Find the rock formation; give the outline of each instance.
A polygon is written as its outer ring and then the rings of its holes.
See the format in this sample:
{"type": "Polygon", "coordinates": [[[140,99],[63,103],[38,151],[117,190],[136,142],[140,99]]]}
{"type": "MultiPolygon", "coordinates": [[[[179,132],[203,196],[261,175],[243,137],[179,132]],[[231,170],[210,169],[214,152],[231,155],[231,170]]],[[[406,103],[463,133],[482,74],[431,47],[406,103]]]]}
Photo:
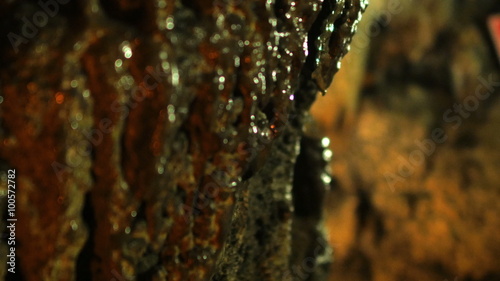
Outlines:
{"type": "MultiPolygon", "coordinates": [[[[7,245],[0,245],[0,276],[28,281],[48,280],[317,280],[324,274],[330,253],[322,237],[320,208],[325,183],[319,178],[325,165],[321,157],[323,148],[316,135],[303,138],[309,108],[318,91],[326,90],[347,48],[359,17],[366,4],[363,0],[316,0],[310,1],[274,0],[196,0],[18,1],[0,3],[1,34],[0,105],[0,171],[15,169],[17,174],[16,275],[6,274],[5,260],[7,245]],[[296,161],[298,153],[306,153],[296,161]]],[[[6,175],[2,173],[2,206],[6,205],[6,175]]],[[[3,224],[7,215],[3,207],[0,213],[3,224]]]]}

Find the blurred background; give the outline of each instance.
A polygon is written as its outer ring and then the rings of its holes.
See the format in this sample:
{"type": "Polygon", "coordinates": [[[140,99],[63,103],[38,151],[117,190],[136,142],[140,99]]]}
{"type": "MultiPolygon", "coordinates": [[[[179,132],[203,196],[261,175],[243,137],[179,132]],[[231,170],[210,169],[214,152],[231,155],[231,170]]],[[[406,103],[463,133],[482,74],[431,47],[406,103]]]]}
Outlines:
{"type": "MultiPolygon", "coordinates": [[[[319,94],[311,111],[321,131],[330,138],[333,155],[331,165],[332,182],[325,209],[329,241],[335,251],[330,281],[500,281],[500,65],[494,38],[494,16],[500,13],[500,0],[370,0],[370,4],[361,21],[348,54],[326,95],[319,94]]],[[[137,40],[121,41],[136,36],[129,32],[108,41],[92,38],[93,49],[80,53],[81,43],[73,44],[77,37],[69,28],[87,16],[67,21],[61,16],[53,18],[51,28],[40,33],[40,46],[18,64],[4,62],[14,70],[28,65],[18,76],[19,81],[29,80],[32,73],[45,73],[49,64],[50,81],[38,84],[32,82],[19,93],[42,93],[20,102],[10,102],[20,107],[8,107],[2,96],[3,107],[14,112],[26,104],[33,104],[26,112],[35,116],[48,116],[49,132],[36,142],[30,132],[41,131],[41,124],[16,133],[26,139],[21,144],[47,153],[21,157],[18,163],[30,163],[27,168],[47,191],[36,192],[35,185],[25,188],[35,199],[20,201],[20,206],[32,205],[52,211],[42,220],[26,211],[25,218],[32,217],[35,223],[18,226],[38,231],[32,236],[43,237],[35,241],[27,231],[17,230],[27,245],[56,241],[51,234],[60,233],[59,222],[73,247],[67,247],[65,239],[34,252],[32,262],[39,267],[26,267],[27,280],[38,280],[38,272],[57,273],[89,272],[93,242],[81,225],[92,222],[95,214],[81,206],[90,206],[89,194],[95,175],[90,173],[91,161],[86,158],[81,172],[75,173],[68,184],[72,189],[68,196],[61,193],[51,166],[38,164],[26,159],[35,159],[41,163],[51,163],[57,157],[76,157],[76,150],[42,150],[58,143],[51,138],[62,129],[72,142],[86,139],[74,129],[91,129],[94,121],[108,116],[110,103],[116,97],[127,97],[122,89],[111,97],[98,95],[108,91],[102,79],[119,80],[127,73],[126,85],[142,78],[147,65],[153,66],[158,54],[139,44],[137,40]],[[84,100],[89,97],[79,66],[68,70],[60,65],[79,65],[80,54],[85,54],[86,65],[95,80],[94,104],[84,100]],[[80,255],[81,248],[90,249],[76,271],[72,262],[50,263],[62,256],[70,260],[80,255]],[[135,72],[123,72],[122,66],[132,54],[129,42],[136,45],[138,56],[127,62],[135,72]],[[53,46],[60,46],[65,51],[74,49],[75,54],[63,58],[53,46]],[[73,113],[80,124],[65,122],[73,113]],[[58,75],[67,80],[61,93],[58,75]],[[59,215],[66,207],[69,211],[58,221],[59,215]],[[70,208],[63,204],[64,199],[73,202],[70,208]],[[50,224],[51,228],[39,228],[38,224],[50,224]],[[97,60],[109,54],[109,61],[97,60]]],[[[161,107],[168,101],[150,101],[140,106],[128,131],[127,153],[143,147],[141,141],[156,140],[156,127],[145,127],[147,137],[138,137],[133,128],[144,118],[166,117],[161,107]]],[[[123,191],[112,173],[106,172],[107,164],[119,158],[110,156],[119,142],[108,141],[99,150],[103,167],[95,197],[101,196],[99,188],[108,187],[108,176],[119,197],[114,206],[132,206],[132,192],[123,191]]],[[[134,4],[127,14],[108,3],[106,11],[114,21],[129,20],[149,31],[147,12],[136,17],[134,4]]],[[[146,237],[146,223],[127,209],[122,227],[130,231],[129,223],[138,221],[137,233],[146,237]]],[[[127,179],[137,185],[140,194],[150,185],[133,175],[140,163],[129,160],[127,179]]],[[[103,244],[117,240],[106,227],[112,225],[103,219],[103,227],[94,236],[104,233],[103,244]]],[[[104,21],[98,26],[115,33],[129,29],[126,25],[111,25],[104,21]]],[[[162,172],[151,160],[141,176],[162,172]]],[[[159,212],[158,221],[164,217],[152,194],[151,213],[159,212]]],[[[20,158],[8,149],[14,143],[3,139],[4,151],[13,158],[20,158]]],[[[69,3],[66,13],[71,15],[84,0],[69,3]]],[[[188,187],[188,170],[174,174],[188,187]]],[[[149,159],[151,151],[145,146],[137,154],[149,159]]],[[[16,86],[4,87],[13,95],[18,95],[16,86]]],[[[98,204],[107,212],[108,201],[102,199],[98,204]]],[[[14,1],[0,1],[0,7],[9,7],[14,1]]],[[[158,177],[155,182],[159,190],[164,178],[158,177]]],[[[6,8],[0,11],[5,17],[11,11],[6,8]]],[[[96,246],[107,257],[109,250],[96,246]]],[[[28,2],[27,8],[33,9],[35,1],[28,2]]],[[[179,164],[185,155],[179,150],[179,164]]],[[[123,1],[133,3],[143,8],[139,1],[123,1]]],[[[11,26],[3,24],[1,29],[10,30],[11,26]]],[[[111,118],[117,121],[119,115],[114,112],[111,118]]],[[[43,123],[33,116],[33,124],[43,123]]],[[[3,78],[7,85],[16,83],[3,78]]],[[[266,258],[257,262],[268,265],[266,258]]],[[[181,191],[174,196],[185,198],[181,191]]],[[[99,211],[94,212],[105,219],[99,211]]]]}
{"type": "Polygon", "coordinates": [[[498,98],[500,91],[499,62],[487,20],[500,11],[500,1],[444,0],[371,0],[353,41],[350,53],[344,58],[341,69],[325,97],[319,96],[312,111],[321,128],[331,139],[331,148],[334,153],[331,168],[334,179],[326,212],[330,243],[334,246],[335,258],[330,281],[345,280],[359,281],[476,280],[500,280],[500,102],[498,98]]]}

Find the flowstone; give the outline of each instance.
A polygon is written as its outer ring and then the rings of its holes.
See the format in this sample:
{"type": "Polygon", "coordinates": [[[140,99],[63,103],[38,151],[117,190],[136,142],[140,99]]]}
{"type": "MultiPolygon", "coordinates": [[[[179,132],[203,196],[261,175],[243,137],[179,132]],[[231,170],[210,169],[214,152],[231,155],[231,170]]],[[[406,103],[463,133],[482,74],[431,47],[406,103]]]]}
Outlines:
{"type": "MultiPolygon", "coordinates": [[[[292,194],[312,194],[316,201],[301,206],[316,208],[322,204],[321,191],[325,183],[295,180],[302,173],[314,178],[326,165],[319,163],[294,171],[307,117],[307,112],[318,91],[324,91],[338,68],[365,4],[365,0],[261,1],[184,1],[84,0],[53,2],[49,9],[35,2],[13,1],[0,3],[1,33],[10,40],[1,42],[0,156],[2,172],[14,167],[18,175],[17,200],[17,277],[22,280],[317,280],[327,265],[327,259],[317,260],[330,254],[322,235],[317,212],[295,214],[292,194]],[[40,22],[40,14],[48,14],[44,23],[40,22]]],[[[5,255],[1,255],[0,264],[5,267],[5,255]]],[[[2,207],[7,197],[1,196],[2,207]]]]}

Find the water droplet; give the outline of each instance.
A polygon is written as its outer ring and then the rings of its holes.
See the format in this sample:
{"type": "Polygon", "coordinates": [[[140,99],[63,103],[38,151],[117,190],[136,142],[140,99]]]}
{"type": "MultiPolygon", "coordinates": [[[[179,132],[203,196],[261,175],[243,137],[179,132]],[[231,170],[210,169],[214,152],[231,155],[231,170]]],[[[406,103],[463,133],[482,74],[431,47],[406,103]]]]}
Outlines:
{"type": "Polygon", "coordinates": [[[166,7],[167,5],[166,1],[162,0],[158,1],[157,4],[158,8],[162,9],[166,7]]]}
{"type": "Polygon", "coordinates": [[[159,173],[160,175],[164,173],[164,169],[163,165],[158,165],[157,168],[158,175],[159,173]]]}
{"type": "Polygon", "coordinates": [[[124,55],[124,57],[128,59],[132,57],[132,50],[129,45],[129,43],[128,41],[124,41],[121,45],[121,49],[124,55]]]}
{"type": "Polygon", "coordinates": [[[227,104],[226,106],[226,110],[230,111],[231,110],[232,110],[234,103],[232,99],[229,99],[227,104]]]}
{"type": "Polygon", "coordinates": [[[121,59],[117,59],[115,62],[115,68],[121,68],[122,64],[122,60],[121,59]]]}
{"type": "Polygon", "coordinates": [[[75,220],[72,220],[70,223],[70,225],[73,231],[76,231],[78,229],[78,225],[75,220]]]}
{"type": "Polygon", "coordinates": [[[63,103],[65,98],[63,93],[59,92],[58,92],[55,97],[56,102],[57,104],[61,104],[63,103]]]}
{"type": "Polygon", "coordinates": [[[175,66],[173,67],[172,68],[172,84],[174,87],[178,85],[179,83],[179,74],[178,70],[176,66],[175,66]]]}
{"type": "Polygon", "coordinates": [[[324,184],[330,184],[332,179],[331,178],[328,174],[324,173],[322,173],[321,176],[321,178],[324,184]]]}
{"type": "Polygon", "coordinates": [[[173,121],[174,123],[176,119],[175,112],[175,107],[171,104],[167,106],[168,116],[168,120],[173,123],[173,121]]]}
{"type": "Polygon", "coordinates": [[[330,161],[333,155],[333,152],[329,149],[325,149],[323,152],[323,159],[326,161],[330,161]]]}
{"type": "Polygon", "coordinates": [[[307,55],[308,57],[309,52],[308,51],[308,43],[306,39],[303,43],[303,49],[306,57],[307,55]]]}
{"type": "Polygon", "coordinates": [[[168,17],[166,20],[166,27],[168,30],[172,30],[173,29],[175,25],[174,26],[174,21],[173,17],[168,17]]]}
{"type": "Polygon", "coordinates": [[[266,127],[267,128],[264,128],[261,132],[261,136],[267,139],[269,139],[269,138],[271,135],[271,129],[266,127]]]}
{"type": "Polygon", "coordinates": [[[73,48],[75,51],[79,51],[80,50],[82,46],[81,42],[76,42],[73,47],[73,48]]]}
{"type": "Polygon", "coordinates": [[[95,3],[93,3],[91,7],[92,14],[93,13],[97,13],[99,10],[99,6],[95,3]]]}
{"type": "Polygon", "coordinates": [[[213,34],[215,35],[211,36],[210,41],[211,43],[216,44],[221,38],[220,34],[213,34]]]}
{"type": "Polygon", "coordinates": [[[125,229],[125,233],[128,234],[130,234],[131,230],[131,228],[130,227],[126,227],[125,229]]]}
{"type": "Polygon", "coordinates": [[[321,143],[324,148],[325,148],[329,147],[330,143],[330,139],[328,137],[324,137],[323,139],[322,137],[321,143]]]}
{"type": "Polygon", "coordinates": [[[90,95],[90,91],[87,89],[83,91],[82,95],[84,98],[88,98],[90,95]]]}
{"type": "Polygon", "coordinates": [[[131,216],[135,218],[137,216],[137,212],[136,211],[132,211],[131,214],[131,216]]]}
{"type": "Polygon", "coordinates": [[[78,81],[77,80],[73,80],[70,82],[70,86],[73,88],[77,88],[78,86],[78,81]]]}

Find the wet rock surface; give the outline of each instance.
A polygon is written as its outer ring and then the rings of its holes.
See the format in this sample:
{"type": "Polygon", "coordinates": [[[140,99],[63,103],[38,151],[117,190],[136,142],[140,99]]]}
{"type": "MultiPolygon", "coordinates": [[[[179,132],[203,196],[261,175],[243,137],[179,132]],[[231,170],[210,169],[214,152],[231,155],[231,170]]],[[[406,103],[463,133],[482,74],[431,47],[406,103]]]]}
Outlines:
{"type": "MultiPolygon", "coordinates": [[[[0,4],[2,38],[10,39],[1,43],[0,164],[2,172],[14,167],[17,172],[17,242],[18,280],[236,280],[319,280],[330,253],[320,230],[318,212],[295,214],[292,194],[324,188],[321,181],[292,181],[308,110],[318,90],[324,90],[330,83],[366,3],[358,0],[320,1],[132,1],[94,1],[58,1],[48,11],[35,2],[11,1],[0,4]],[[302,251],[297,251],[305,236],[309,242],[302,251]],[[297,274],[292,265],[308,266],[297,274]]],[[[311,173],[310,177],[322,175],[313,169],[324,169],[325,163],[318,162],[305,171],[295,169],[295,173],[311,173]]],[[[1,254],[0,276],[6,276],[4,254],[1,254]]],[[[0,213],[4,219],[6,198],[2,194],[0,213]]],[[[2,175],[2,190],[5,194],[5,175],[2,175]]],[[[314,195],[317,206],[321,205],[320,196],[314,195]]]]}

